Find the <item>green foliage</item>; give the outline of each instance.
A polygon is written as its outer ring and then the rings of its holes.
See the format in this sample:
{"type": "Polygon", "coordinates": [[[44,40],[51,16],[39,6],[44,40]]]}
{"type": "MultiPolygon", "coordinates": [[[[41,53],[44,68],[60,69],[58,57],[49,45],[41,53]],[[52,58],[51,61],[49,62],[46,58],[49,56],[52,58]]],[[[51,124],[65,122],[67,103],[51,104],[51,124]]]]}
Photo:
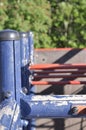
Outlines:
{"type": "MultiPolygon", "coordinates": [[[[51,14],[50,5],[48,1],[46,0],[34,0],[36,1],[32,0],[7,0],[8,4],[6,8],[6,17],[7,15],[8,19],[3,19],[5,20],[1,22],[5,25],[3,27],[1,23],[0,22],[0,27],[4,28],[8,28],[20,31],[29,31],[29,30],[33,31],[34,35],[35,47],[49,47],[51,42],[51,39],[49,35],[49,31],[51,26],[51,16],[50,16],[51,14]]],[[[4,10],[3,11],[4,13],[4,10]]]]}
{"type": "Polygon", "coordinates": [[[0,3],[0,30],[2,30],[4,28],[6,20],[8,19],[8,17],[6,13],[7,9],[6,10],[7,6],[7,2],[5,0],[1,0],[0,3]]]}
{"type": "Polygon", "coordinates": [[[54,0],[52,3],[52,0],[48,0],[51,2],[52,14],[53,24],[51,33],[52,41],[55,43],[56,47],[85,47],[86,45],[86,0],[80,0],[82,1],[76,0],[64,0],[66,1],[59,0],[57,3],[57,0],[54,0]]]}
{"type": "Polygon", "coordinates": [[[34,39],[35,45],[36,48],[55,47],[77,47],[81,48],[86,46],[86,0],[0,0],[0,29],[8,29],[6,28],[14,29],[20,31],[25,31],[25,32],[30,30],[33,31],[34,35],[34,39]]]}

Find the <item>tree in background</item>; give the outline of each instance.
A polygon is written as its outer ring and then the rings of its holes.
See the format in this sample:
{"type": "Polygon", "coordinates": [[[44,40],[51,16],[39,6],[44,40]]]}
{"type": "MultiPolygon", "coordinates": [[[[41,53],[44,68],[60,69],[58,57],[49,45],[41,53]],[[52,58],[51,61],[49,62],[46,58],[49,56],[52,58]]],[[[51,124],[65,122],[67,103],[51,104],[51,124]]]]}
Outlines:
{"type": "Polygon", "coordinates": [[[52,18],[53,22],[52,20],[51,34],[52,40],[56,47],[86,47],[86,0],[80,0],[82,1],[78,0],[49,0],[51,4],[52,12],[52,18]]]}
{"type": "Polygon", "coordinates": [[[0,2],[1,3],[3,4],[2,9],[1,7],[2,12],[2,16],[3,20],[2,21],[2,25],[0,22],[0,28],[2,29],[6,29],[8,28],[20,31],[25,31],[25,32],[30,30],[33,31],[34,35],[34,39],[35,45],[36,48],[41,47],[41,48],[46,47],[50,47],[51,45],[51,39],[49,35],[50,31],[51,23],[51,14],[50,5],[48,1],[46,0],[34,0],[36,1],[32,0],[7,0],[7,6],[5,6],[5,2],[4,1],[0,2]],[[5,7],[5,11],[4,9],[5,7]],[[4,17],[3,15],[4,13],[4,17]],[[6,18],[5,16],[6,14],[6,18]]]}
{"type": "Polygon", "coordinates": [[[4,29],[5,25],[5,23],[8,19],[8,16],[6,12],[7,10],[7,6],[8,4],[6,0],[1,0],[0,3],[0,30],[4,29]]]}
{"type": "Polygon", "coordinates": [[[6,29],[8,28],[20,31],[25,31],[25,32],[30,30],[33,31],[34,35],[34,37],[35,47],[37,48],[42,47],[40,48],[55,47],[86,47],[86,0],[0,0],[0,29],[6,29]]]}

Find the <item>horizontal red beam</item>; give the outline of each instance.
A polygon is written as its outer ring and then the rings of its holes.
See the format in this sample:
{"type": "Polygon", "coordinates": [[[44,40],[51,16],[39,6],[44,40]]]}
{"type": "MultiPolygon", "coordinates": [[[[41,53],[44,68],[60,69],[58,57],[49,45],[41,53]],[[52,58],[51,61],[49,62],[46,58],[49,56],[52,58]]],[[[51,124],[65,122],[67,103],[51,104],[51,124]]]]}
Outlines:
{"type": "Polygon", "coordinates": [[[51,69],[73,69],[77,68],[81,69],[79,68],[84,69],[86,69],[86,64],[35,64],[37,65],[32,65],[28,68],[31,70],[38,70],[51,69]]]}
{"type": "Polygon", "coordinates": [[[80,74],[73,74],[71,75],[36,75],[35,74],[34,79],[36,79],[49,78],[73,78],[82,77],[86,77],[86,75],[80,74]]]}
{"type": "Polygon", "coordinates": [[[35,49],[35,51],[62,51],[69,50],[67,51],[76,50],[86,50],[86,48],[38,48],[40,49],[35,49]]]}
{"type": "Polygon", "coordinates": [[[57,74],[60,73],[73,73],[77,74],[82,73],[86,73],[86,69],[82,69],[84,70],[59,70],[53,71],[55,70],[50,70],[38,71],[34,71],[34,73],[39,74],[44,74],[57,73],[57,74]]]}
{"type": "Polygon", "coordinates": [[[86,84],[86,81],[57,81],[59,82],[53,81],[32,81],[32,83],[31,81],[32,85],[64,85],[68,84],[75,85],[86,84]]]}

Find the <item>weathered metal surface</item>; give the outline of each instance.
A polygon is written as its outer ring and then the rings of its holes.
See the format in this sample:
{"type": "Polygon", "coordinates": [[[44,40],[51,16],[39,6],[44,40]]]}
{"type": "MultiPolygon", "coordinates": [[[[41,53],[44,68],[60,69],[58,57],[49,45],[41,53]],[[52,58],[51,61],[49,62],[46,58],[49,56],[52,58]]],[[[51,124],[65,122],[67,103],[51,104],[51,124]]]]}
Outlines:
{"type": "MultiPolygon", "coordinates": [[[[34,95],[31,93],[34,93],[34,89],[33,84],[32,86],[30,82],[32,79],[32,74],[33,72],[29,70],[28,71],[28,66],[32,64],[33,64],[33,58],[34,60],[33,55],[34,48],[33,41],[33,34],[32,32],[26,33],[22,32],[21,34],[20,32],[21,40],[20,38],[21,46],[21,74],[22,86],[21,95],[24,94],[22,95],[26,95],[30,94],[28,95],[34,95]]],[[[32,118],[31,120],[26,121],[30,123],[26,126],[24,126],[24,128],[25,130],[30,129],[28,130],[33,130],[33,127],[31,125],[33,122],[32,118]]],[[[23,123],[26,122],[25,119],[23,118],[24,120],[22,120],[23,123]]]]}
{"type": "MultiPolygon", "coordinates": [[[[14,48],[14,73],[15,71],[14,76],[14,86],[16,99],[19,104],[20,102],[20,98],[21,84],[21,65],[20,60],[21,62],[20,57],[20,41],[15,41],[14,46],[13,50],[14,48]]],[[[10,78],[10,80],[11,80],[11,79],[10,78]]]]}
{"type": "Polygon", "coordinates": [[[85,117],[86,115],[86,96],[80,95],[68,95],[62,96],[64,95],[53,96],[49,96],[45,95],[47,96],[31,96],[33,97],[28,96],[22,99],[21,100],[21,111],[23,118],[27,119],[32,118],[58,118],[77,117],[85,117]],[[80,113],[79,115],[80,111],[79,109],[79,113],[74,113],[73,107],[77,107],[77,105],[80,106],[82,106],[81,113],[81,115],[80,113]],[[85,108],[85,112],[82,113],[82,109],[84,110],[85,108]],[[27,112],[25,112],[25,111],[27,107],[27,112]]]}
{"type": "Polygon", "coordinates": [[[15,97],[15,90],[14,85],[15,85],[14,81],[15,83],[14,79],[15,81],[14,76],[14,72],[15,74],[14,69],[14,56],[13,43],[14,45],[13,41],[0,41],[0,99],[2,96],[2,99],[6,97],[4,96],[8,93],[10,93],[10,94],[14,99],[15,97]]]}
{"type": "Polygon", "coordinates": [[[20,113],[20,107],[17,103],[15,109],[14,114],[12,120],[11,126],[11,130],[22,130],[23,125],[21,121],[21,113],[20,115],[21,111],[20,113]]]}
{"type": "Polygon", "coordinates": [[[11,100],[7,99],[1,103],[0,106],[0,130],[16,130],[14,129],[19,130],[16,128],[19,128],[18,120],[19,118],[20,112],[19,105],[18,107],[15,101],[16,100],[9,99],[11,100]]]}
{"type": "Polygon", "coordinates": [[[0,129],[3,130],[16,130],[20,127],[21,127],[19,123],[21,119],[20,118],[20,107],[19,109],[20,104],[20,100],[21,82],[21,76],[20,59],[20,46],[19,33],[17,31],[9,30],[4,30],[0,32],[0,99],[1,97],[0,102],[0,129]]]}
{"type": "MultiPolygon", "coordinates": [[[[30,31],[28,34],[28,38],[29,52],[29,66],[33,64],[34,64],[34,42],[33,38],[34,36],[32,32],[30,31]]],[[[29,72],[29,93],[30,95],[34,95],[35,89],[35,88],[32,84],[31,86],[31,81],[33,77],[32,75],[33,73],[33,69],[32,72],[30,69],[29,72]]],[[[31,130],[35,130],[35,127],[33,127],[34,124],[35,126],[35,121],[36,120],[32,119],[30,121],[29,119],[29,124],[27,128],[27,129],[31,130]],[[32,124],[33,124],[33,125],[32,125],[32,124]]]]}
{"type": "Polygon", "coordinates": [[[29,47],[28,43],[29,45],[28,40],[28,33],[22,32],[20,34],[20,40],[21,44],[20,45],[21,59],[21,77],[22,91],[23,93],[27,94],[29,90],[28,91],[29,87],[29,80],[28,82],[29,74],[28,68],[29,62],[29,47]]]}
{"type": "Polygon", "coordinates": [[[20,77],[19,73],[20,73],[20,46],[19,35],[17,31],[9,30],[4,30],[0,32],[0,96],[1,94],[0,98],[3,98],[0,100],[4,100],[2,99],[11,97],[15,99],[19,97],[15,97],[17,96],[14,94],[18,92],[19,94],[19,89],[17,88],[21,88],[19,87],[20,85],[20,80],[22,79],[18,77],[20,77]],[[15,89],[16,87],[17,89],[15,89]],[[17,92],[15,91],[17,90],[17,92]]]}
{"type": "Polygon", "coordinates": [[[23,67],[27,65],[28,65],[29,61],[29,47],[28,43],[29,45],[28,40],[28,33],[22,32],[20,34],[20,39],[21,45],[20,43],[21,55],[21,66],[23,67]]]}
{"type": "Polygon", "coordinates": [[[28,37],[29,49],[29,55],[30,65],[34,63],[34,44],[33,37],[33,33],[31,31],[28,33],[28,37]]]}

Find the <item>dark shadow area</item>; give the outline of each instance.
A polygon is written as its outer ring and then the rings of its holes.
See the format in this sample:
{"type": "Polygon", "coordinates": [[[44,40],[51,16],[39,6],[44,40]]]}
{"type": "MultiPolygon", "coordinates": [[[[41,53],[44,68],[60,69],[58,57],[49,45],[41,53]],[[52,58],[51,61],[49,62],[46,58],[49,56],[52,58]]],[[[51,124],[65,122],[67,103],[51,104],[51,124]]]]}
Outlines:
{"type": "Polygon", "coordinates": [[[65,54],[63,54],[65,55],[55,61],[54,63],[60,63],[58,64],[62,63],[62,64],[69,60],[70,59],[81,51],[83,50],[81,49],[73,49],[71,50],[65,54]]]}
{"type": "Polygon", "coordinates": [[[22,117],[27,117],[27,114],[28,116],[31,111],[31,109],[29,105],[22,99],[20,101],[21,113],[21,117],[24,118],[22,117]]]}
{"type": "Polygon", "coordinates": [[[60,118],[62,119],[58,118],[60,119],[53,119],[54,123],[54,130],[64,130],[65,122],[64,124],[64,119],[60,118]]]}
{"type": "Polygon", "coordinates": [[[28,64],[26,65],[21,67],[21,83],[22,91],[25,93],[28,93],[29,91],[29,81],[28,78],[29,80],[29,75],[31,75],[30,71],[28,69],[28,64]],[[25,91],[26,89],[26,92],[25,91]]]}
{"type": "Polygon", "coordinates": [[[75,94],[86,94],[86,85],[85,85],[80,88],[82,89],[75,94]]]}
{"type": "Polygon", "coordinates": [[[63,92],[62,94],[64,87],[65,86],[60,86],[55,85],[51,86],[47,88],[41,92],[40,93],[36,93],[36,95],[45,95],[54,94],[59,95],[63,95],[63,92]]]}

